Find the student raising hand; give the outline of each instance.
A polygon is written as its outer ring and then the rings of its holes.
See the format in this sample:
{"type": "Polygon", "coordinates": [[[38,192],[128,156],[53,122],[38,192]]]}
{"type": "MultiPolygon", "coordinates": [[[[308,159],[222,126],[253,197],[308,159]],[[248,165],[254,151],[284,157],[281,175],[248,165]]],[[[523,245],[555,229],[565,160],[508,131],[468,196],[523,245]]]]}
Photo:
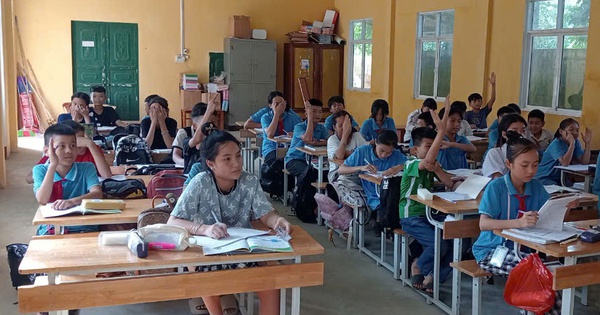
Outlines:
{"type": "Polygon", "coordinates": [[[54,167],[58,166],[59,162],[58,156],[57,156],[56,152],[56,148],[54,144],[54,139],[51,138],[49,142],[48,151],[48,157],[50,162],[50,166],[54,167]]]}
{"type": "Polygon", "coordinates": [[[582,138],[585,144],[587,145],[591,142],[592,138],[592,132],[590,128],[586,127],[585,132],[586,133],[582,133],[582,138]]]}

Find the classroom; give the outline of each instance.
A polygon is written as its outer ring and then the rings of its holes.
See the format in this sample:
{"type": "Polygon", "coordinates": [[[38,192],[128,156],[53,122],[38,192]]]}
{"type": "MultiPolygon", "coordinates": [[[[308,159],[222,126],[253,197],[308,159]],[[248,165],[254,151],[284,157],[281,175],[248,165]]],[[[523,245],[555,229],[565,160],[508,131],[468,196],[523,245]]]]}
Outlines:
{"type": "Polygon", "coordinates": [[[594,101],[600,98],[600,64],[592,58],[600,49],[600,3],[596,0],[288,0],[205,1],[197,0],[0,0],[0,146],[0,199],[3,203],[0,236],[11,261],[11,244],[29,244],[28,251],[14,267],[1,260],[0,314],[168,314],[275,314],[500,314],[533,314],[533,306],[552,314],[596,314],[600,313],[600,245],[586,239],[600,224],[598,201],[600,190],[600,111],[594,101]],[[288,245],[293,249],[243,255],[211,255],[222,245],[192,245],[194,237],[227,238],[241,227],[288,245]],[[516,277],[538,261],[537,272],[545,274],[544,301],[534,304],[522,285],[515,287],[516,277]],[[186,250],[153,250],[171,244],[144,240],[154,233],[184,235],[186,250]],[[64,216],[61,212],[76,206],[83,213],[96,201],[114,213],[64,216]],[[12,286],[19,268],[23,274],[40,274],[17,290],[12,286]],[[149,249],[146,255],[127,246],[138,236],[149,249]],[[107,246],[102,239],[118,241],[123,246],[107,246]]]}

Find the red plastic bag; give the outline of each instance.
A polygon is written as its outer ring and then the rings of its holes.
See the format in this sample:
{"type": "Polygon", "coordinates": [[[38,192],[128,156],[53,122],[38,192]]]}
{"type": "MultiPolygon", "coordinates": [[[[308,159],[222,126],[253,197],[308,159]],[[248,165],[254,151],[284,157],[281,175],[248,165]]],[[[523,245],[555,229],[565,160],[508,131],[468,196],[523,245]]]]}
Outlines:
{"type": "Polygon", "coordinates": [[[555,293],[552,287],[552,274],[542,262],[537,253],[534,253],[522,259],[519,263],[510,273],[505,287],[504,296],[505,301],[509,304],[525,310],[533,312],[539,315],[543,314],[551,309],[555,301],[555,293]]]}

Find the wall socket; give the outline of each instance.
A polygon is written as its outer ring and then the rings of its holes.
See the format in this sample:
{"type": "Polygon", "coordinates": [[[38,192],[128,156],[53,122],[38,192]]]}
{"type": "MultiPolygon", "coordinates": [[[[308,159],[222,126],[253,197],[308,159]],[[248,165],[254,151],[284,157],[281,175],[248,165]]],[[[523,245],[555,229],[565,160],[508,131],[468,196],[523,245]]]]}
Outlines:
{"type": "Polygon", "coordinates": [[[181,54],[177,54],[179,55],[176,55],[175,62],[178,63],[185,63],[186,59],[186,56],[181,54]]]}

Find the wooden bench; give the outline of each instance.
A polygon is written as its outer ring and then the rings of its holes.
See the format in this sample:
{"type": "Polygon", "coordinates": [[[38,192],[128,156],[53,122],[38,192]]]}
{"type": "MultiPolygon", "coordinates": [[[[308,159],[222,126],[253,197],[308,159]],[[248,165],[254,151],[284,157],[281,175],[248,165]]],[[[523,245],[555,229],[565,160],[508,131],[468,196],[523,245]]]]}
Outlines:
{"type": "Polygon", "coordinates": [[[394,257],[393,264],[394,268],[393,273],[394,279],[401,280],[404,286],[408,285],[408,278],[409,268],[408,264],[409,258],[409,254],[410,236],[404,231],[400,228],[398,228],[393,231],[394,235],[394,257]]]}
{"type": "MultiPolygon", "coordinates": [[[[481,314],[481,292],[484,278],[492,275],[492,274],[481,269],[475,260],[451,262],[450,266],[462,273],[464,273],[472,277],[472,314],[477,315],[481,314]]],[[[480,232],[479,223],[479,218],[473,219],[453,221],[448,221],[444,222],[443,233],[443,239],[469,238],[475,238],[479,236],[480,232]]],[[[460,292],[455,292],[459,298],[460,296],[460,292]]]]}
{"type": "Polygon", "coordinates": [[[283,184],[284,186],[283,190],[284,190],[283,202],[284,206],[288,207],[288,200],[289,192],[288,194],[289,185],[288,176],[292,176],[290,172],[285,168],[285,164],[284,166],[283,172],[284,174],[284,180],[283,184]]]}
{"type": "Polygon", "coordinates": [[[553,270],[553,290],[561,290],[571,288],[587,286],[596,284],[600,284],[600,273],[597,272],[600,268],[600,261],[593,262],[578,264],[570,266],[566,266],[558,267],[553,270]]]}

